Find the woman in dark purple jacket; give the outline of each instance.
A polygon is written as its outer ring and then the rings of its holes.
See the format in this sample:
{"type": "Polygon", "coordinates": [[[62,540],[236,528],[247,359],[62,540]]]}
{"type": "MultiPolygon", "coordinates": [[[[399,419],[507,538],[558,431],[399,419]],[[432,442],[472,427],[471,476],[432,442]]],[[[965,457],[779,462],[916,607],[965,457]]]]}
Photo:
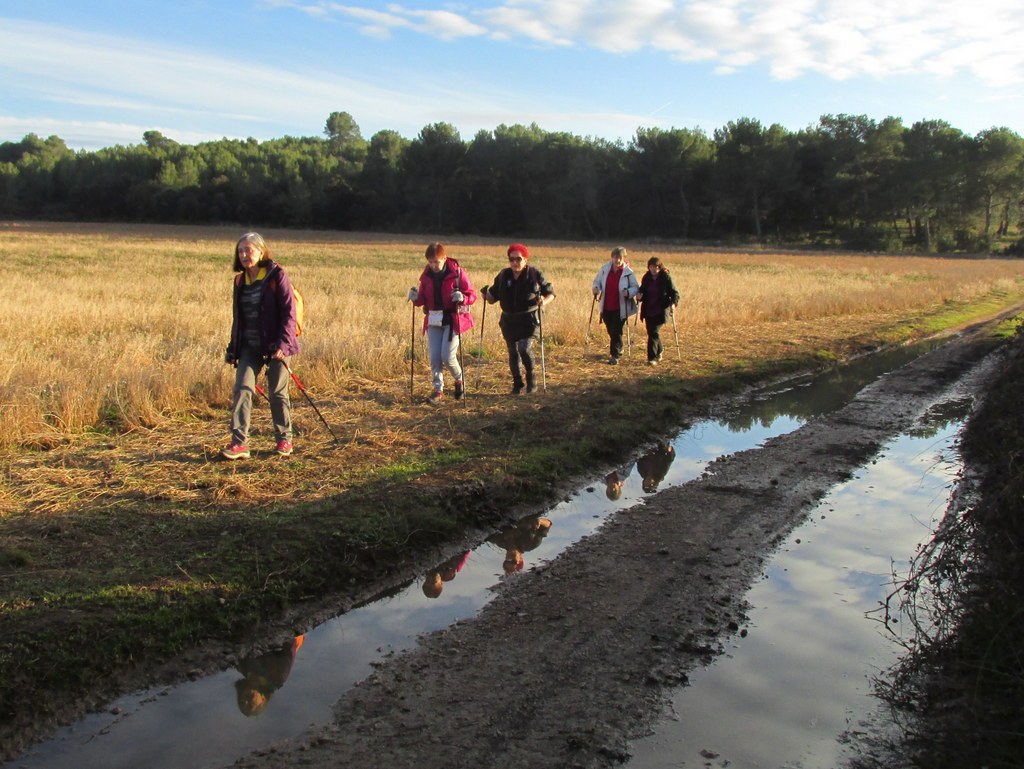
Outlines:
{"type": "Polygon", "coordinates": [[[660,330],[674,311],[674,307],[678,304],[680,296],[668,271],[658,257],[652,257],[647,261],[648,268],[641,281],[639,297],[641,304],[639,317],[645,321],[648,336],[647,345],[647,365],[657,365],[662,358],[663,346],[660,337],[660,330]]]}
{"type": "Polygon", "coordinates": [[[235,272],[231,336],[225,356],[226,362],[237,367],[230,424],[232,442],[220,453],[228,460],[250,457],[247,441],[249,431],[252,400],[257,378],[263,367],[267,366],[270,405],[276,440],[276,453],[287,456],[293,452],[290,412],[288,359],[299,351],[296,329],[296,307],[290,281],[283,268],[271,259],[270,251],[261,235],[252,231],[243,235],[236,244],[233,267],[235,272]]]}

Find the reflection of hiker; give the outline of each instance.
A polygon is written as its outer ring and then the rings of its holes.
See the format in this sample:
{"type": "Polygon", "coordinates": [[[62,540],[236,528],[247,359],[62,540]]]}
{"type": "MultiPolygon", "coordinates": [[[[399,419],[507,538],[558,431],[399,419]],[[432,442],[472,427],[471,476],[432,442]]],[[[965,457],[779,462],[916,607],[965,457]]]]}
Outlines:
{"type": "Polygon", "coordinates": [[[287,646],[260,655],[243,659],[236,667],[244,677],[235,682],[238,708],[244,716],[256,716],[264,710],[272,694],[283,686],[289,675],[297,652],[303,643],[304,635],[299,635],[287,646]]]}
{"type": "Polygon", "coordinates": [[[611,251],[610,259],[602,265],[593,281],[592,286],[594,297],[603,296],[601,318],[608,332],[610,341],[610,364],[617,365],[623,351],[622,334],[629,317],[637,313],[636,297],[639,291],[639,286],[635,274],[626,262],[627,252],[624,247],[617,247],[611,251]]]}
{"type": "Polygon", "coordinates": [[[463,567],[469,558],[470,551],[466,551],[458,555],[454,556],[426,573],[422,589],[425,596],[429,598],[437,598],[443,590],[443,583],[452,580],[463,567]]]}
{"type": "Polygon", "coordinates": [[[544,305],[554,298],[553,287],[536,267],[526,265],[530,255],[527,246],[520,244],[511,244],[507,250],[509,266],[498,273],[492,285],[485,288],[483,294],[488,303],[499,301],[502,312],[499,325],[507,347],[509,366],[513,381],[512,394],[520,395],[524,385],[520,362],[525,372],[526,393],[535,391],[534,362],[531,347],[534,338],[542,331],[539,313],[544,305]]]}
{"type": "Polygon", "coordinates": [[[469,306],[475,303],[477,295],[465,271],[456,260],[448,257],[443,244],[436,242],[427,246],[425,252],[426,266],[420,276],[418,286],[409,290],[408,298],[416,306],[422,307],[424,315],[423,332],[426,336],[432,375],[433,392],[429,400],[434,404],[442,398],[444,368],[448,369],[454,378],[454,399],[462,399],[464,392],[463,371],[458,357],[461,335],[474,325],[469,306]]]}
{"type": "Polygon", "coordinates": [[[644,492],[651,493],[657,491],[658,486],[667,474],[675,455],[673,447],[669,444],[660,441],[657,447],[637,460],[636,467],[642,478],[642,487],[644,492]]]}
{"type": "Polygon", "coordinates": [[[520,520],[516,523],[497,532],[488,537],[487,541],[505,550],[503,569],[507,575],[523,569],[524,565],[524,553],[531,551],[538,547],[546,536],[552,524],[551,520],[538,515],[534,515],[520,520]]]}
{"type": "Polygon", "coordinates": [[[606,496],[611,500],[617,500],[621,497],[623,485],[633,469],[631,464],[614,470],[605,476],[606,490],[606,496]]]}
{"type": "Polygon", "coordinates": [[[233,316],[230,339],[224,361],[237,367],[230,424],[232,442],[220,452],[224,458],[231,460],[250,457],[247,441],[250,425],[251,404],[259,373],[266,365],[269,389],[268,393],[276,441],[276,452],[281,455],[292,454],[292,428],[290,412],[288,359],[299,352],[296,306],[289,278],[283,269],[272,259],[266,243],[258,233],[250,232],[241,236],[235,247],[233,269],[236,274],[232,300],[233,316]]]}

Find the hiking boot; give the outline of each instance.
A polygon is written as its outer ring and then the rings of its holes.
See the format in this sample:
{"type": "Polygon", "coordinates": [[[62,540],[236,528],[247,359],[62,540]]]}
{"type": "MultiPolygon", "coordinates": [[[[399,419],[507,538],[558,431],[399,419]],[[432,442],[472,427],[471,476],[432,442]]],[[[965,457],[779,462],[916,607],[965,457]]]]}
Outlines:
{"type": "Polygon", "coordinates": [[[291,455],[293,451],[293,445],[288,439],[282,439],[277,442],[275,450],[278,455],[285,456],[291,455]]]}
{"type": "Polygon", "coordinates": [[[536,389],[535,379],[532,372],[527,372],[526,379],[526,393],[533,393],[536,389]]]}
{"type": "Polygon", "coordinates": [[[233,460],[250,457],[250,452],[245,444],[237,443],[233,443],[221,451],[221,456],[229,460],[233,460]]]}
{"type": "Polygon", "coordinates": [[[511,393],[514,395],[520,395],[523,390],[523,384],[520,380],[516,382],[514,382],[513,387],[511,393]]]}
{"type": "Polygon", "coordinates": [[[652,358],[647,361],[647,365],[652,366],[656,366],[659,362],[657,358],[652,358]]]}
{"type": "Polygon", "coordinates": [[[441,390],[435,390],[428,399],[428,403],[434,404],[438,403],[443,397],[441,390]]]}
{"type": "Polygon", "coordinates": [[[463,398],[465,390],[464,389],[464,382],[461,380],[456,380],[454,384],[454,397],[456,400],[460,400],[463,398]]]}
{"type": "Polygon", "coordinates": [[[619,361],[618,358],[613,356],[614,357],[610,357],[609,362],[610,365],[618,365],[619,361]]]}

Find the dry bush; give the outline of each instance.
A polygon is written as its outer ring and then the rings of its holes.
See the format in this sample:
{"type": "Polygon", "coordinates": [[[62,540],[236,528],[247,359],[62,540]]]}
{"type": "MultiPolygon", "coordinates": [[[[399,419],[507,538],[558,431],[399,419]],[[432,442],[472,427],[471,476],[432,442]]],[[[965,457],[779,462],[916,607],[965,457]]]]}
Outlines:
{"type": "MultiPolygon", "coordinates": [[[[19,224],[0,225],[0,248],[8,271],[0,293],[6,311],[0,321],[8,352],[0,369],[0,444],[46,446],[84,429],[126,430],[151,427],[168,418],[225,408],[230,396],[233,371],[222,363],[229,330],[232,250],[240,228],[19,224]]],[[[641,274],[649,256],[660,256],[681,290],[680,327],[688,335],[789,321],[828,320],[882,313],[919,313],[944,303],[972,301],[996,291],[1018,294],[1024,263],[1008,260],[716,251],[638,246],[630,248],[633,268],[641,274]]],[[[421,345],[420,320],[404,296],[423,267],[423,249],[431,236],[398,238],[362,234],[264,230],[274,257],[286,267],[307,301],[307,329],[295,367],[308,387],[326,394],[344,391],[353,381],[379,383],[400,380],[408,370],[410,343],[421,345]]],[[[581,346],[588,333],[604,336],[592,316],[591,280],[613,244],[544,243],[530,243],[533,261],[553,283],[558,297],[545,314],[545,339],[550,349],[581,346]]],[[[479,289],[507,265],[504,240],[450,239],[449,254],[459,260],[479,289]]],[[[506,353],[497,328],[498,307],[488,306],[483,351],[488,358],[502,359],[506,353]]],[[[473,309],[477,323],[465,349],[477,351],[483,302],[473,309]]]]}

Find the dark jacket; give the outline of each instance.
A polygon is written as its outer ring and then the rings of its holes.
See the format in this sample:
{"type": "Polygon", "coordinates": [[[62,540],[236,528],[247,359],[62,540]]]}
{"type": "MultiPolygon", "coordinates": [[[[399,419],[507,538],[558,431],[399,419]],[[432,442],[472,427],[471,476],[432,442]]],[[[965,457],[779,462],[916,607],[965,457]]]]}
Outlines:
{"type": "Polygon", "coordinates": [[[661,307],[665,314],[679,302],[680,296],[669,273],[662,269],[654,278],[649,271],[645,272],[641,281],[638,299],[641,300],[640,316],[642,320],[648,317],[643,299],[648,286],[655,279],[661,301],[661,307]]]}
{"type": "Polygon", "coordinates": [[[510,267],[500,270],[488,292],[499,302],[502,312],[499,325],[507,341],[515,341],[534,336],[540,322],[537,313],[537,305],[539,297],[554,296],[553,286],[536,267],[528,265],[521,272],[517,279],[510,267]]]}
{"type": "MultiPolygon", "coordinates": [[[[267,274],[262,283],[259,318],[260,350],[263,355],[269,357],[279,348],[286,356],[297,354],[300,348],[296,333],[296,309],[291,284],[286,272],[275,262],[271,261],[267,266],[267,274]]],[[[241,294],[244,283],[244,272],[235,275],[232,304],[232,323],[230,340],[227,349],[227,357],[236,361],[240,354],[243,340],[241,294]]]]}

